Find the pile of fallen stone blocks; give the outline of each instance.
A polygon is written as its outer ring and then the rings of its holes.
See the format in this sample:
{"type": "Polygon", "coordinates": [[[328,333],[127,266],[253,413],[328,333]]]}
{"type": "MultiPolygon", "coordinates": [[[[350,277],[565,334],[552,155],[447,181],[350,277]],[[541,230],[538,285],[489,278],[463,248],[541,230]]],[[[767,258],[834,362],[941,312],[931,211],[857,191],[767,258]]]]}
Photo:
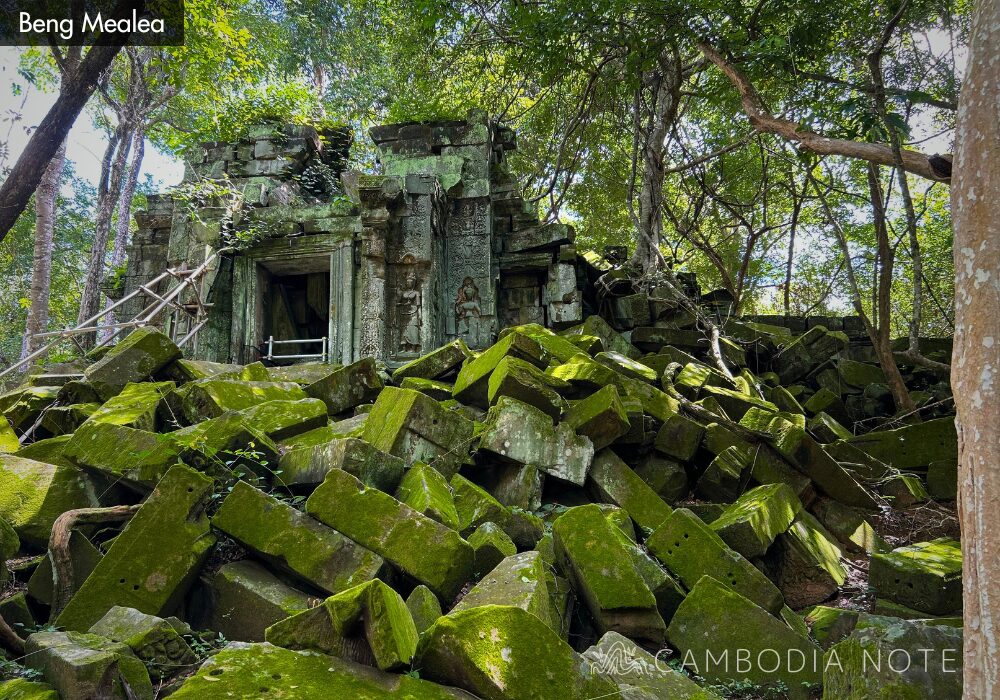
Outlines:
{"type": "MultiPolygon", "coordinates": [[[[891,546],[872,527],[876,513],[925,500],[931,464],[955,459],[949,417],[867,434],[803,403],[820,393],[818,375],[843,363],[844,339],[820,326],[794,337],[746,322],[725,341],[728,376],[711,360],[699,331],[655,320],[622,332],[597,315],[557,333],[534,323],[505,329],[496,344],[475,354],[458,339],[392,371],[368,358],[349,365],[238,366],[188,360],[163,333],[141,328],[111,349],[83,362],[51,368],[0,398],[0,532],[7,594],[0,602],[0,616],[25,638],[24,676],[0,685],[0,693],[33,693],[39,697],[281,697],[548,698],[552,697],[717,698],[715,685],[752,684],[792,697],[863,698],[882,682],[916,697],[958,697],[959,673],[864,674],[864,654],[904,647],[961,659],[961,555],[956,541],[945,539],[891,546]],[[876,609],[861,611],[836,606],[850,554],[869,557],[876,609]],[[133,505],[124,521],[81,524],[66,534],[64,512],[133,505]]],[[[873,377],[878,368],[854,359],[853,372],[873,377]]]]}

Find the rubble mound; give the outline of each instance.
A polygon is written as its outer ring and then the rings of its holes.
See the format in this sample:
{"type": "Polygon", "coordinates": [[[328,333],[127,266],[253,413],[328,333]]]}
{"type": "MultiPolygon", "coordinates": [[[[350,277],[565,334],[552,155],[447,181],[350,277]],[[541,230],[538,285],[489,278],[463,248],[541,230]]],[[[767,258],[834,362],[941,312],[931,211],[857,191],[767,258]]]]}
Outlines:
{"type": "Polygon", "coordinates": [[[12,656],[0,697],[122,698],[343,697],[478,698],[960,697],[961,555],[957,540],[943,536],[915,542],[877,529],[892,513],[954,498],[957,454],[946,384],[923,369],[903,367],[920,414],[895,418],[880,369],[846,331],[812,323],[795,330],[759,320],[728,320],[717,352],[683,309],[671,321],[646,298],[618,298],[609,322],[598,315],[557,333],[536,324],[506,328],[492,347],[474,353],[460,339],[391,370],[369,358],[346,365],[236,366],[187,359],[161,332],[143,327],[100,356],[49,368],[0,398],[0,525],[3,643],[12,656]],[[867,656],[900,653],[914,655],[905,673],[866,669],[867,656]]]}

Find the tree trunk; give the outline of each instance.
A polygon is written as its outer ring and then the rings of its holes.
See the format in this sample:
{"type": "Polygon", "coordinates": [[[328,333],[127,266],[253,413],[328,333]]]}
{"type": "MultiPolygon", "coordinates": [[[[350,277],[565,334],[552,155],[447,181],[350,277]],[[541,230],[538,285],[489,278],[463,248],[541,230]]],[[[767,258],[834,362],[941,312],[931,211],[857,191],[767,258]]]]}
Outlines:
{"type": "Polygon", "coordinates": [[[636,245],[632,261],[641,271],[657,270],[664,262],[659,247],[662,238],[663,224],[662,202],[665,171],[665,143],[677,115],[680,95],[681,75],[680,57],[675,45],[665,47],[658,58],[656,68],[646,72],[641,78],[650,101],[646,108],[646,125],[643,131],[641,154],[643,168],[639,199],[636,245]]]}
{"type": "Polygon", "coordinates": [[[47,167],[35,195],[36,222],[32,273],[30,295],[30,306],[28,311],[24,338],[22,343],[21,360],[43,344],[34,336],[45,331],[48,325],[51,284],[51,271],[57,197],[66,155],[66,142],[64,141],[47,167]]]}
{"type": "MultiPolygon", "coordinates": [[[[110,140],[104,157],[96,207],[94,236],[90,259],[85,279],[78,318],[78,322],[83,322],[96,314],[100,306],[100,291],[99,286],[104,273],[113,214],[122,187],[123,173],[131,145],[131,132],[122,126],[110,140]]],[[[77,337],[85,348],[93,344],[95,335],[89,333],[77,337]]]]}
{"type": "MultiPolygon", "coordinates": [[[[131,208],[144,155],[144,143],[145,137],[142,129],[137,129],[134,134],[132,147],[133,151],[132,160],[118,199],[118,217],[114,241],[111,256],[111,268],[116,269],[125,264],[126,256],[126,249],[131,221],[131,208]]],[[[111,326],[117,322],[117,311],[112,311],[104,320],[102,325],[111,326]]],[[[104,330],[100,334],[102,341],[111,330],[104,330]]],[[[113,301],[109,300],[107,306],[113,305],[113,301]]]]}
{"type": "Polygon", "coordinates": [[[57,99],[35,131],[0,189],[0,242],[4,239],[24,209],[40,182],[48,165],[64,141],[79,114],[96,88],[100,76],[111,63],[122,46],[93,46],[77,69],[72,71],[64,80],[57,99]]]}
{"type": "Polygon", "coordinates": [[[959,514],[962,532],[964,607],[964,697],[985,700],[1000,699],[1000,531],[995,522],[996,505],[1000,498],[1000,322],[1000,163],[997,157],[997,145],[1000,141],[1000,97],[996,72],[1000,62],[1000,3],[987,1],[974,6],[967,76],[960,96],[951,200],[954,232],[956,330],[951,375],[957,413],[959,444],[959,514]]]}

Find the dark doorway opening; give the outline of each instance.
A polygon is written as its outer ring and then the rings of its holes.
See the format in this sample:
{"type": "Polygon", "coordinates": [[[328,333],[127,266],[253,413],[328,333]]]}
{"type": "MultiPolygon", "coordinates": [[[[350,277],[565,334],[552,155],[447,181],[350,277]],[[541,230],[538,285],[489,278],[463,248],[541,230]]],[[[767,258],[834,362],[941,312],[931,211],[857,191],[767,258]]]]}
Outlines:
{"type": "MultiPolygon", "coordinates": [[[[260,285],[262,292],[261,304],[263,337],[261,346],[264,354],[268,353],[268,340],[281,341],[308,340],[316,341],[329,337],[330,321],[330,276],[328,260],[323,260],[326,264],[322,271],[307,271],[297,270],[293,273],[280,273],[269,266],[261,269],[267,284],[260,285]]],[[[289,364],[302,359],[285,361],[275,357],[281,355],[318,355],[326,350],[326,344],[318,342],[300,343],[281,343],[273,345],[271,361],[277,364],[289,364]]]]}

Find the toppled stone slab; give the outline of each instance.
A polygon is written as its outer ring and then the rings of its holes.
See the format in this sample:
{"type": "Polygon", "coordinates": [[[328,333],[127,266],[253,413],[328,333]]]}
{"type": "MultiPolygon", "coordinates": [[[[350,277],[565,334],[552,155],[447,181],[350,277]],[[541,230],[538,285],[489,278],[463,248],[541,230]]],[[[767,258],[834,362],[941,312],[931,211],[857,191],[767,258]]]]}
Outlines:
{"type": "Polygon", "coordinates": [[[399,485],[406,468],[401,458],[382,452],[363,440],[352,438],[340,438],[313,446],[299,447],[284,453],[279,460],[280,482],[286,485],[315,485],[321,483],[331,469],[340,469],[352,474],[366,484],[388,492],[392,491],[399,485]]]}
{"type": "Polygon", "coordinates": [[[590,663],[593,672],[617,684],[620,697],[626,700],[719,700],[720,696],[701,687],[685,675],[668,666],[667,659],[661,654],[655,656],[617,632],[606,632],[598,642],[583,653],[584,658],[590,663]]]}
{"type": "Polygon", "coordinates": [[[235,475],[252,474],[262,481],[269,482],[274,476],[274,465],[278,457],[278,448],[267,436],[248,423],[240,412],[229,411],[216,418],[206,420],[191,426],[174,431],[162,437],[170,439],[180,452],[180,458],[186,463],[222,481],[233,481],[235,475]]]}
{"type": "Polygon", "coordinates": [[[869,585],[875,589],[877,596],[931,615],[947,615],[962,609],[962,556],[960,544],[956,539],[941,538],[931,541],[900,547],[889,552],[876,552],[871,555],[869,571],[869,585]]]}
{"type": "Polygon", "coordinates": [[[588,484],[602,502],[615,504],[624,509],[638,526],[649,531],[656,529],[672,513],[672,508],[635,472],[609,448],[601,451],[595,457],[588,475],[588,484]]]}
{"type": "Polygon", "coordinates": [[[152,489],[172,466],[180,462],[180,450],[176,442],[169,436],[122,426],[107,422],[88,422],[79,428],[65,446],[63,453],[65,457],[81,467],[93,470],[113,479],[121,479],[145,489],[152,489]]]}
{"type": "Polygon", "coordinates": [[[595,450],[601,450],[629,432],[630,424],[625,407],[620,398],[617,388],[613,385],[608,385],[585,398],[575,402],[566,410],[563,421],[581,435],[587,436],[593,444],[595,450]]]}
{"type": "Polygon", "coordinates": [[[421,584],[415,587],[406,600],[406,605],[411,615],[418,634],[423,634],[442,614],[441,606],[437,597],[428,587],[421,584]]]}
{"type": "Polygon", "coordinates": [[[474,700],[465,693],[405,675],[387,673],[343,659],[311,652],[298,652],[267,644],[250,644],[235,642],[211,657],[171,697],[177,700],[225,700],[231,698],[265,697],[280,700],[328,700],[332,698],[413,698],[417,700],[474,700]]]}
{"type": "Polygon", "coordinates": [[[503,397],[490,411],[486,419],[487,427],[480,439],[480,449],[490,452],[504,459],[527,465],[532,465],[552,476],[583,486],[594,452],[592,444],[587,436],[577,435],[571,427],[563,422],[553,425],[550,417],[533,407],[508,397],[503,397]]]}
{"type": "Polygon", "coordinates": [[[312,398],[290,401],[279,400],[268,401],[240,411],[246,423],[275,441],[283,441],[305,432],[328,425],[327,408],[321,400],[312,398]]]}
{"type": "Polygon", "coordinates": [[[224,564],[214,575],[204,597],[204,607],[197,608],[199,613],[192,622],[202,628],[214,630],[234,641],[263,642],[266,628],[279,621],[308,609],[317,599],[288,585],[259,563],[249,559],[224,564]]]}
{"type": "Polygon", "coordinates": [[[354,363],[333,371],[323,378],[305,387],[305,391],[308,396],[322,400],[326,404],[329,415],[336,415],[362,404],[375,400],[383,386],[373,358],[365,358],[354,363]]]}
{"type": "Polygon", "coordinates": [[[454,398],[464,403],[485,408],[489,405],[489,377],[505,356],[510,356],[529,362],[540,368],[544,368],[547,363],[547,354],[536,340],[521,333],[511,332],[479,355],[466,361],[456,379],[453,391],[454,398]]]}
{"type": "Polygon", "coordinates": [[[510,555],[498,562],[459,602],[450,612],[459,612],[463,610],[490,605],[499,605],[519,607],[534,615],[547,624],[556,632],[560,632],[560,622],[552,608],[546,574],[545,562],[538,551],[530,551],[510,555]]]}
{"type": "Polygon", "coordinates": [[[0,698],[7,700],[60,700],[60,696],[52,686],[44,682],[30,681],[24,678],[17,678],[0,682],[0,698]]]}
{"type": "Polygon", "coordinates": [[[148,667],[151,677],[160,678],[172,675],[180,668],[193,665],[197,662],[197,657],[189,645],[170,621],[154,616],[145,614],[132,608],[114,606],[91,627],[89,632],[119,643],[127,645],[132,651],[148,667]]]}
{"type": "Polygon", "coordinates": [[[962,668],[963,648],[962,629],[933,624],[926,620],[907,621],[896,618],[864,615],[850,636],[831,647],[825,656],[823,677],[824,697],[840,700],[894,700],[898,698],[963,698],[962,668]]]}
{"type": "Polygon", "coordinates": [[[446,409],[438,402],[417,391],[387,386],[380,394],[366,421],[363,436],[368,443],[382,451],[401,458],[408,466],[419,461],[426,462],[448,477],[455,473],[466,458],[473,435],[473,423],[458,413],[446,409]]]}
{"type": "MultiPolygon", "coordinates": [[[[74,593],[86,579],[104,556],[80,530],[72,530],[69,537],[68,548],[73,570],[73,585],[71,589],[74,593]]],[[[27,591],[33,600],[51,606],[53,601],[53,590],[54,584],[51,557],[45,556],[41,560],[29,579],[27,591]]]]}
{"type": "Polygon", "coordinates": [[[91,479],[78,468],[44,463],[14,455],[0,454],[0,511],[25,544],[42,549],[47,547],[52,525],[61,514],[69,510],[98,506],[98,495],[91,479]]]}
{"type": "Polygon", "coordinates": [[[158,410],[166,395],[175,388],[174,382],[147,382],[126,384],[120,393],[107,401],[90,416],[89,421],[108,423],[148,431],[156,431],[160,426],[157,418],[158,410]]]}
{"type": "Polygon", "coordinates": [[[716,520],[709,525],[729,546],[747,558],[761,557],[779,534],[786,531],[803,507],[794,492],[784,484],[766,484],[745,493],[716,520]]]}
{"type": "Polygon", "coordinates": [[[334,594],[380,576],[384,570],[384,561],[378,554],[360,546],[343,534],[320,523],[287,504],[243,482],[238,482],[212,518],[212,526],[225,533],[266,561],[324,591],[334,594]]]}
{"type": "Polygon", "coordinates": [[[905,426],[893,430],[875,431],[849,438],[847,442],[874,458],[897,469],[924,469],[932,462],[943,460],[957,460],[957,436],[954,418],[945,417],[905,426]]]}
{"type": "Polygon", "coordinates": [[[190,424],[217,417],[228,411],[240,411],[268,401],[279,400],[287,400],[294,401],[309,398],[298,384],[287,382],[248,381],[215,379],[205,379],[189,383],[177,391],[182,394],[181,412],[185,420],[190,424]]]}
{"type": "Polygon", "coordinates": [[[474,554],[470,545],[453,530],[421,514],[385,493],[366,486],[347,472],[334,469],[306,501],[307,513],[381,556],[404,572],[430,588],[445,600],[451,600],[471,577],[474,564],[474,554]]]}
{"type": "Polygon", "coordinates": [[[86,380],[103,400],[107,400],[121,392],[129,382],[144,382],[161,370],[182,357],[181,351],[171,339],[153,328],[146,327],[137,329],[115,345],[99,360],[85,370],[86,380]]]}
{"type": "Polygon", "coordinates": [[[488,398],[490,405],[495,405],[501,397],[510,397],[537,408],[556,420],[561,416],[565,402],[557,391],[568,389],[568,383],[545,374],[533,364],[512,356],[505,356],[496,366],[488,379],[488,398]]]}
{"type": "Polygon", "coordinates": [[[4,416],[15,431],[22,433],[30,429],[41,413],[55,402],[60,393],[60,387],[43,387],[27,386],[0,395],[0,413],[4,416]]]}
{"type": "MultiPolygon", "coordinates": [[[[459,517],[449,483],[440,472],[423,463],[418,463],[406,471],[395,494],[396,499],[420,513],[437,521],[453,529],[459,530],[459,517]]],[[[389,489],[383,488],[380,490],[389,491],[389,489]]]]}
{"type": "Polygon", "coordinates": [[[462,688],[485,700],[533,700],[558,697],[583,698],[606,697],[615,692],[615,685],[588,673],[579,655],[542,620],[521,608],[513,606],[486,605],[451,613],[440,618],[421,636],[413,664],[430,679],[462,688]],[[537,662],[544,658],[544,672],[538,673],[537,662]]]}
{"type": "Polygon", "coordinates": [[[775,687],[780,682],[787,688],[788,698],[808,698],[810,693],[803,684],[818,684],[822,676],[822,652],[815,643],[728,586],[706,575],[696,583],[673,617],[667,633],[670,643],[680,650],[685,669],[709,680],[746,682],[775,687]]]}
{"type": "Polygon", "coordinates": [[[267,628],[265,636],[267,641],[278,646],[298,650],[314,650],[366,664],[374,663],[380,670],[399,670],[409,665],[417,645],[418,633],[405,603],[398,593],[381,581],[374,580],[349,589],[327,599],[320,605],[278,622],[267,628]]]}
{"type": "Polygon", "coordinates": [[[632,638],[662,642],[665,626],[656,606],[656,600],[643,579],[636,570],[627,551],[615,535],[600,509],[595,505],[574,507],[557,519],[553,525],[554,542],[557,558],[566,572],[576,592],[592,614],[601,632],[617,631],[632,638]]]}
{"type": "Polygon", "coordinates": [[[647,549],[658,559],[690,589],[705,575],[715,578],[775,615],[783,605],[782,596],[774,584],[752,564],[729,546],[709,527],[689,510],[678,507],[670,516],[646,541],[647,549]]]}
{"type": "Polygon", "coordinates": [[[775,358],[775,367],[782,384],[788,385],[801,379],[848,346],[848,337],[839,331],[828,331],[824,326],[814,326],[805,333],[795,338],[783,347],[781,351],[775,358]]]}
{"type": "Polygon", "coordinates": [[[128,646],[95,635],[76,632],[37,632],[28,638],[25,645],[27,665],[41,672],[46,682],[54,688],[64,700],[90,700],[94,698],[107,698],[113,700],[152,700],[154,693],[149,676],[142,662],[134,656],[128,646]]]}
{"type": "Polygon", "coordinates": [[[20,445],[18,437],[6,416],[0,415],[0,453],[12,453],[20,449],[20,445]]]}
{"type": "Polygon", "coordinates": [[[392,375],[393,381],[399,382],[406,378],[412,377],[432,380],[441,378],[461,365],[471,353],[464,340],[458,339],[406,363],[395,370],[392,375]]]}
{"type": "MultiPolygon", "coordinates": [[[[55,436],[67,435],[73,432],[89,419],[100,407],[100,403],[84,403],[65,406],[54,405],[47,408],[41,418],[39,434],[55,436]]],[[[0,432],[2,432],[3,421],[0,421],[0,432]]],[[[14,452],[17,448],[6,451],[14,452]]]]}
{"type": "Polygon", "coordinates": [[[493,570],[502,560],[515,554],[517,550],[516,546],[507,534],[496,524],[492,522],[486,522],[481,525],[467,538],[475,553],[475,571],[478,576],[493,570]]]}
{"type": "Polygon", "coordinates": [[[115,605],[133,608],[151,615],[168,614],[179,605],[215,542],[205,510],[212,488],[212,480],[182,464],[170,469],[119,535],[103,558],[59,615],[57,625],[72,630],[86,630],[115,605]]]}
{"type": "Polygon", "coordinates": [[[796,610],[825,601],[835,594],[847,578],[847,572],[841,561],[841,551],[835,540],[810,513],[802,511],[788,529],[777,537],[772,551],[768,553],[769,567],[774,573],[773,579],[778,586],[788,606],[796,610]]]}
{"type": "Polygon", "coordinates": [[[512,517],[510,510],[498,501],[487,491],[460,474],[452,476],[450,483],[458,516],[458,531],[464,534],[469,533],[483,523],[491,522],[498,525],[505,526],[512,517]]]}

